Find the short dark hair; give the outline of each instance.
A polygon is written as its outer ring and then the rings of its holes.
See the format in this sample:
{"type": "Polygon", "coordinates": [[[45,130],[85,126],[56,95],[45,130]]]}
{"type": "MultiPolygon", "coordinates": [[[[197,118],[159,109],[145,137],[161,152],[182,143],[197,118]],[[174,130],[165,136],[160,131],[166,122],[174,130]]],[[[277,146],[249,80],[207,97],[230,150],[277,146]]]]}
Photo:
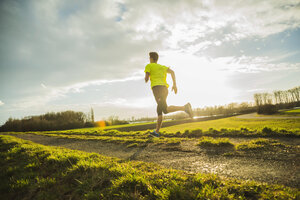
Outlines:
{"type": "Polygon", "coordinates": [[[159,57],[157,52],[150,52],[149,54],[150,58],[151,58],[156,62],[158,60],[158,56],[159,57]]]}

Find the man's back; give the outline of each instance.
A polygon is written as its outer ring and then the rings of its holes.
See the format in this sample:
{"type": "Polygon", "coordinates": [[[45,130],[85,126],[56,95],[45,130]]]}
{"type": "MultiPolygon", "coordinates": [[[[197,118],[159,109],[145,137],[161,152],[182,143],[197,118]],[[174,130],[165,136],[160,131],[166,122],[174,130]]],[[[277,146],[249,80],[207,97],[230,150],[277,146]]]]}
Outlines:
{"type": "Polygon", "coordinates": [[[166,87],[170,87],[169,86],[166,81],[168,67],[155,63],[149,63],[145,68],[145,72],[149,72],[150,74],[151,88],[157,85],[165,85],[166,87]]]}

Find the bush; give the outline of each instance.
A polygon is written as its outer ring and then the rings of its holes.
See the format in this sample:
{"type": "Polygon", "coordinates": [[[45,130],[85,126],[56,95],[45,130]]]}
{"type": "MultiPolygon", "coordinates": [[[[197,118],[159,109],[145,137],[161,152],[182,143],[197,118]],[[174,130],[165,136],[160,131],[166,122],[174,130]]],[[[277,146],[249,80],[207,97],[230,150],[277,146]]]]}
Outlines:
{"type": "Polygon", "coordinates": [[[262,133],[269,134],[273,133],[273,130],[271,128],[265,127],[262,129],[262,133]]]}
{"type": "Polygon", "coordinates": [[[202,135],[203,133],[202,129],[195,129],[191,131],[190,136],[193,137],[198,137],[202,135]]]}
{"type": "Polygon", "coordinates": [[[219,134],[221,132],[213,128],[209,128],[208,132],[211,134],[219,134]]]}
{"type": "Polygon", "coordinates": [[[277,107],[274,105],[270,104],[266,104],[266,105],[259,106],[257,112],[259,114],[268,114],[268,115],[277,113],[278,111],[277,107]]]}
{"type": "Polygon", "coordinates": [[[81,128],[85,127],[87,118],[87,116],[82,112],[69,111],[71,110],[67,111],[54,113],[55,112],[49,113],[47,113],[43,115],[36,116],[32,116],[24,117],[22,120],[9,118],[5,123],[2,127],[1,125],[0,131],[42,131],[59,130],[63,130],[75,128],[81,128]]]}

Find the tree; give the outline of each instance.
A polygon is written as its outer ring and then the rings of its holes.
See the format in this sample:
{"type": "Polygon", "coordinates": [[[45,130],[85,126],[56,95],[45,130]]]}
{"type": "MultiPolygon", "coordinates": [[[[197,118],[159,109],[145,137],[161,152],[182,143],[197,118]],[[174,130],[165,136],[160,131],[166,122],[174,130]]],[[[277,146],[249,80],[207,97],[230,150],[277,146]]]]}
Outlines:
{"type": "Polygon", "coordinates": [[[94,112],[92,107],[91,110],[91,122],[94,122],[94,112]]]}

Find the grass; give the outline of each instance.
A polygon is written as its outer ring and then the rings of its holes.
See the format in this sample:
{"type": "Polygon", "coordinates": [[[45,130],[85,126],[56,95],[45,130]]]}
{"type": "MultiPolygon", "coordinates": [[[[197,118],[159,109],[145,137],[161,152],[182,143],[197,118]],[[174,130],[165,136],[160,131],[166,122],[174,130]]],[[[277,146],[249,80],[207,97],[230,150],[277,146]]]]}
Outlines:
{"type": "Polygon", "coordinates": [[[99,132],[86,133],[82,132],[66,132],[62,131],[56,132],[41,131],[31,132],[5,132],[2,134],[16,134],[14,135],[23,134],[30,134],[62,138],[66,139],[87,140],[101,141],[104,142],[122,144],[127,144],[127,147],[142,146],[150,143],[161,144],[180,144],[181,141],[188,140],[188,138],[184,138],[166,137],[162,136],[158,138],[155,138],[149,135],[150,131],[146,131],[140,132],[141,131],[133,132],[122,132],[115,130],[103,130],[99,132]],[[135,143],[139,145],[129,145],[135,143]]]}
{"type": "Polygon", "coordinates": [[[293,129],[289,131],[285,129],[272,129],[268,127],[264,127],[260,130],[252,130],[245,127],[242,127],[238,129],[233,129],[225,128],[217,129],[211,128],[205,131],[198,128],[193,130],[189,129],[182,132],[179,131],[171,133],[164,131],[161,133],[159,138],[154,138],[149,135],[150,130],[146,131],[137,131],[123,132],[115,130],[100,130],[91,132],[66,131],[55,131],[57,132],[49,131],[23,132],[6,132],[2,134],[31,134],[68,139],[83,140],[89,140],[100,141],[109,143],[124,144],[129,148],[134,147],[144,146],[151,143],[156,144],[164,144],[179,145],[182,141],[193,140],[193,138],[199,138],[204,136],[217,137],[284,137],[289,137],[300,138],[300,130],[293,129]]]}
{"type": "Polygon", "coordinates": [[[160,130],[170,133],[180,131],[182,132],[188,129],[192,130],[197,129],[201,129],[205,131],[209,130],[210,128],[219,129],[223,128],[230,129],[238,129],[242,127],[246,127],[249,129],[255,129],[259,130],[265,128],[263,127],[268,127],[274,129],[285,129],[289,131],[290,130],[299,130],[300,128],[300,119],[297,118],[293,119],[245,119],[234,117],[228,117],[230,118],[226,118],[214,120],[198,122],[188,123],[177,125],[163,128],[160,130]]]}
{"type": "Polygon", "coordinates": [[[278,185],[271,185],[250,181],[241,181],[233,179],[224,179],[212,174],[188,174],[181,171],[163,168],[155,164],[133,161],[124,161],[114,158],[107,157],[93,153],[89,153],[57,147],[49,147],[37,144],[10,136],[0,136],[0,168],[1,172],[0,177],[0,199],[115,199],[183,199],[187,200],[192,199],[298,199],[300,196],[299,190],[278,185]]]}
{"type": "Polygon", "coordinates": [[[219,147],[229,148],[233,148],[234,146],[234,144],[230,142],[228,138],[219,138],[205,137],[201,137],[199,140],[198,144],[197,145],[201,147],[220,148],[219,147]]]}
{"type": "Polygon", "coordinates": [[[295,109],[286,111],[283,112],[285,113],[300,113],[300,107],[299,109],[295,109]]]}
{"type": "Polygon", "coordinates": [[[286,147],[288,147],[288,145],[287,145],[280,143],[276,140],[259,138],[259,139],[252,140],[248,142],[241,143],[235,146],[238,151],[251,151],[270,150],[276,151],[276,149],[280,149],[286,147]]]}
{"type": "Polygon", "coordinates": [[[221,150],[226,151],[230,150],[232,152],[230,153],[226,153],[223,155],[240,155],[240,153],[242,153],[253,152],[253,151],[262,153],[267,152],[277,153],[282,151],[283,150],[291,148],[291,146],[279,142],[278,140],[261,138],[255,139],[249,141],[236,144],[232,143],[228,138],[218,138],[208,137],[204,136],[199,139],[197,145],[203,148],[207,148],[213,150],[221,150]]]}
{"type": "Polygon", "coordinates": [[[281,115],[294,116],[300,116],[300,109],[292,109],[294,110],[289,110],[280,112],[281,115]]]}
{"type": "MultiPolygon", "coordinates": [[[[114,125],[102,127],[97,127],[87,128],[73,129],[70,131],[75,131],[80,132],[82,131],[87,132],[91,132],[101,130],[107,130],[120,128],[127,127],[131,127],[135,126],[140,125],[155,124],[157,122],[143,122],[145,123],[140,123],[128,124],[118,125],[114,125]]],[[[68,132],[71,130],[66,130],[66,132],[68,132]]]]}
{"type": "Polygon", "coordinates": [[[268,118],[272,117],[276,118],[277,117],[299,117],[300,115],[300,109],[292,109],[290,110],[279,110],[278,113],[271,115],[256,114],[255,116],[258,117],[268,117],[268,118]]]}

